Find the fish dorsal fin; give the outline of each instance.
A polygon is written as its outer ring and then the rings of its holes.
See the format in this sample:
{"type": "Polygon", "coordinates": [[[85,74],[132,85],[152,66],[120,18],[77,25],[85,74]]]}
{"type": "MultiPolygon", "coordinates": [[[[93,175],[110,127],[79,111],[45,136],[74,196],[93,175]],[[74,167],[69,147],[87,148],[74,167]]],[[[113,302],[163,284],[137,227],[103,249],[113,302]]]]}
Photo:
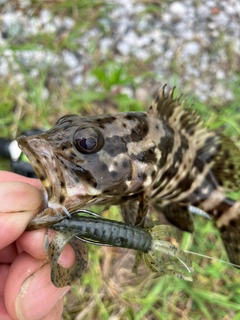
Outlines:
{"type": "Polygon", "coordinates": [[[174,88],[167,93],[165,85],[159,92],[157,97],[153,101],[148,111],[148,112],[159,116],[169,123],[172,128],[185,136],[191,142],[195,149],[199,158],[205,162],[212,162],[213,164],[212,170],[219,184],[229,191],[240,191],[240,151],[234,143],[228,138],[213,131],[209,132],[207,128],[203,124],[196,112],[189,107],[184,106],[185,100],[181,101],[181,96],[174,99],[174,88]]]}
{"type": "Polygon", "coordinates": [[[180,103],[180,100],[181,96],[176,99],[173,98],[175,87],[168,93],[165,91],[167,85],[164,85],[162,89],[161,88],[158,94],[152,102],[152,103],[148,110],[149,113],[153,113],[158,115],[165,119],[165,120],[169,120],[173,114],[174,113],[175,113],[177,108],[178,113],[183,108],[182,103],[180,103]]]}
{"type": "MultiPolygon", "coordinates": [[[[175,88],[171,89],[167,94],[166,89],[166,84],[159,92],[157,97],[153,101],[148,111],[151,114],[155,114],[159,116],[169,123],[170,126],[175,130],[187,137],[188,140],[193,144],[196,151],[202,150],[199,153],[207,153],[213,146],[218,145],[217,138],[216,134],[213,132],[209,132],[207,128],[204,126],[202,121],[200,121],[200,117],[195,110],[191,110],[191,106],[185,107],[185,100],[180,101],[181,99],[181,95],[174,99],[174,92],[175,88]],[[207,143],[207,147],[206,144],[207,140],[212,143],[207,143]]],[[[212,154],[215,151],[211,151],[212,154]]]]}
{"type": "Polygon", "coordinates": [[[153,101],[148,111],[149,113],[153,113],[157,114],[163,118],[164,120],[168,121],[170,125],[174,128],[179,131],[184,131],[191,135],[194,134],[194,130],[202,126],[202,122],[199,121],[200,117],[196,113],[195,111],[190,109],[190,107],[184,107],[185,100],[180,101],[181,99],[181,95],[174,99],[174,94],[175,86],[167,93],[165,89],[167,88],[165,84],[159,92],[157,97],[153,101]]]}
{"type": "Polygon", "coordinates": [[[233,191],[235,192],[240,190],[240,151],[231,139],[223,135],[220,135],[220,143],[219,150],[213,158],[214,166],[213,164],[212,170],[218,182],[222,187],[228,191],[233,191]]]}

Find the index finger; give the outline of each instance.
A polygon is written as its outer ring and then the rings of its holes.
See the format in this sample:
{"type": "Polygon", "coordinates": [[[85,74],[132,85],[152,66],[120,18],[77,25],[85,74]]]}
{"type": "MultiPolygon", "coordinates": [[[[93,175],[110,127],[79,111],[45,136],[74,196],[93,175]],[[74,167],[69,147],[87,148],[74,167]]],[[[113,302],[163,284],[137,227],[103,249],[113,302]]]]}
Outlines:
{"type": "Polygon", "coordinates": [[[10,181],[0,183],[0,201],[1,205],[0,210],[0,236],[1,240],[0,245],[0,249],[8,245],[14,241],[23,233],[26,228],[28,224],[35,215],[43,210],[46,205],[44,197],[43,192],[31,185],[27,183],[23,182],[8,182],[10,181]]]}
{"type": "Polygon", "coordinates": [[[6,171],[0,171],[0,183],[3,182],[13,181],[18,182],[24,182],[36,187],[36,188],[41,189],[42,189],[42,187],[41,183],[38,179],[25,177],[17,174],[15,173],[10,172],[6,171]]]}

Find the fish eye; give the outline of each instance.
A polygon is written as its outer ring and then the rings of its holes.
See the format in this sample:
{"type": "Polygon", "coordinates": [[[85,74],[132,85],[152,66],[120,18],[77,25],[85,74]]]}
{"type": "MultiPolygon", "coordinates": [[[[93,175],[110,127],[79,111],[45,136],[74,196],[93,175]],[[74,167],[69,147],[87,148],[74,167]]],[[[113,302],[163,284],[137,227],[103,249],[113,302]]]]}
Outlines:
{"type": "Polygon", "coordinates": [[[89,127],[85,127],[77,130],[74,136],[74,144],[77,150],[82,153],[85,154],[90,154],[98,152],[103,146],[104,139],[103,138],[101,131],[96,128],[89,127]]]}

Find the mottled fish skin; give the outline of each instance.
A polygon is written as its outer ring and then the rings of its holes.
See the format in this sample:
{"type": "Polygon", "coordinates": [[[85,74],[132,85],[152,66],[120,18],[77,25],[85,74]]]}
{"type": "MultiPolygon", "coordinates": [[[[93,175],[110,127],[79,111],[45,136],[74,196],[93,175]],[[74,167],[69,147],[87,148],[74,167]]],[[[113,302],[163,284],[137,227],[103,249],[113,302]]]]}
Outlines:
{"type": "Polygon", "coordinates": [[[37,227],[55,222],[65,216],[63,206],[71,213],[82,207],[88,206],[92,204],[120,204],[137,199],[152,183],[158,171],[164,163],[163,157],[158,145],[161,139],[168,135],[173,130],[163,123],[160,118],[157,122],[155,115],[146,113],[121,113],[113,115],[105,115],[93,117],[80,117],[76,115],[65,116],[58,121],[55,127],[40,135],[28,137],[19,137],[18,142],[20,147],[28,157],[44,187],[48,196],[48,204],[49,208],[32,220],[31,225],[37,227]],[[84,137],[94,137],[98,144],[93,152],[85,153],[79,152],[77,144],[84,137]]]}
{"type": "Polygon", "coordinates": [[[66,217],[66,210],[71,213],[81,208],[96,204],[121,205],[124,221],[128,223],[143,225],[149,207],[153,208],[164,213],[168,220],[183,230],[192,231],[193,227],[191,216],[187,209],[189,203],[205,211],[212,216],[221,232],[224,243],[230,259],[234,264],[240,264],[240,202],[235,202],[225,196],[224,187],[238,188],[240,180],[240,161],[232,161],[230,148],[234,148],[234,155],[240,159],[238,150],[232,143],[226,144],[224,137],[214,132],[209,132],[203,125],[196,113],[184,107],[184,102],[180,98],[174,99],[172,89],[168,94],[163,87],[147,112],[133,112],[87,117],[81,117],[77,115],[70,115],[62,117],[53,128],[40,135],[28,137],[20,137],[18,141],[20,147],[28,157],[44,187],[48,197],[48,208],[33,219],[29,225],[29,229],[39,228],[44,225],[50,225],[66,217]],[[233,181],[234,187],[224,182],[227,175],[233,181]]]}

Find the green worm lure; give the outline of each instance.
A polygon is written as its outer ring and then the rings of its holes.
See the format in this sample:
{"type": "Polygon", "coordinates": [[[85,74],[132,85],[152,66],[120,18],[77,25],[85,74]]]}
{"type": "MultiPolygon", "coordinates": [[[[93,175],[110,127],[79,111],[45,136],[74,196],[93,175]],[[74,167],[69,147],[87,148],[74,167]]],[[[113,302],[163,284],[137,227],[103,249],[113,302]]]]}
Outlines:
{"type": "Polygon", "coordinates": [[[79,216],[73,215],[71,219],[65,219],[51,226],[51,228],[58,231],[48,248],[51,265],[51,279],[55,286],[60,287],[74,283],[82,274],[87,265],[87,249],[85,243],[105,246],[103,245],[132,249],[137,251],[134,265],[132,271],[136,273],[142,259],[152,272],[156,272],[160,275],[171,275],[185,280],[192,281],[191,273],[192,269],[192,263],[188,256],[184,251],[172,244],[169,240],[170,237],[177,239],[176,228],[166,225],[161,225],[154,223],[143,228],[127,225],[121,222],[105,219],[87,210],[81,210],[82,213],[86,213],[96,216],[79,216]],[[57,262],[59,256],[68,242],[72,245],[76,253],[76,260],[74,265],[70,268],[62,268],[57,262]]]}

